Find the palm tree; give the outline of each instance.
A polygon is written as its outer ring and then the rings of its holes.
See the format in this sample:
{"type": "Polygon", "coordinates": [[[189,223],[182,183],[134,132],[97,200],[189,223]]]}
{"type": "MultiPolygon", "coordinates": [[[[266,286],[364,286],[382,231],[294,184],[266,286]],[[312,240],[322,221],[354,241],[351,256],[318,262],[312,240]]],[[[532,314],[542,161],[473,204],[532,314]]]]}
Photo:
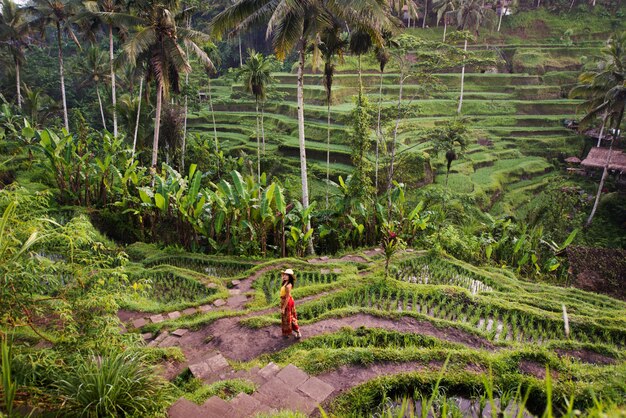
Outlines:
{"type": "Polygon", "coordinates": [[[373,45],[372,39],[369,33],[359,28],[355,30],[351,33],[349,47],[351,53],[357,55],[358,71],[359,88],[359,92],[362,92],[363,87],[362,80],[362,66],[361,59],[362,55],[369,52],[373,45]]]}
{"type": "Polygon", "coordinates": [[[447,27],[448,18],[447,20],[447,13],[455,11],[458,6],[458,0],[441,0],[434,3],[433,8],[437,13],[437,26],[443,17],[444,24],[443,43],[446,39],[447,27]]]}
{"type": "MultiPolygon", "coordinates": [[[[207,84],[208,90],[209,108],[211,113],[213,128],[214,136],[215,150],[217,153],[219,148],[218,143],[217,129],[212,99],[211,76],[216,73],[215,67],[205,67],[205,71],[207,75],[207,84]]],[[[209,42],[203,46],[203,50],[210,58],[214,65],[220,65],[221,59],[219,55],[219,51],[216,45],[209,42]]],[[[265,142],[264,134],[263,136],[263,142],[265,142]]],[[[263,117],[262,120],[263,123],[263,117]]]]}
{"type": "Polygon", "coordinates": [[[333,18],[333,24],[327,27],[320,35],[320,43],[319,48],[321,52],[324,63],[324,86],[326,94],[327,114],[327,138],[326,173],[326,206],[328,209],[329,203],[330,146],[331,128],[331,116],[332,94],[332,89],[335,70],[335,59],[342,60],[345,51],[349,44],[343,32],[343,28],[341,22],[333,18]]]}
{"type": "Polygon", "coordinates": [[[151,164],[153,170],[156,170],[158,156],[159,132],[163,99],[168,97],[170,91],[179,92],[179,82],[180,74],[192,71],[188,59],[180,44],[181,41],[197,56],[204,65],[213,66],[207,54],[193,41],[208,39],[205,34],[177,26],[175,18],[177,3],[172,1],[164,2],[149,2],[139,11],[138,16],[124,15],[119,13],[111,14],[116,21],[123,20],[134,23],[138,30],[131,35],[123,47],[126,56],[133,66],[138,62],[145,63],[147,79],[156,81],[156,103],[153,144],[151,164]]]}
{"type": "MultiPolygon", "coordinates": [[[[382,0],[336,0],[332,1],[316,0],[240,0],[215,17],[212,23],[212,29],[215,36],[220,36],[227,30],[237,27],[244,29],[256,23],[269,19],[267,25],[267,33],[272,36],[274,50],[279,59],[284,59],[287,53],[295,48],[298,56],[297,89],[298,124],[302,190],[302,204],[305,211],[309,206],[309,195],[307,171],[304,122],[304,102],[303,97],[305,54],[310,41],[328,27],[333,17],[350,24],[354,23],[370,29],[377,44],[382,42],[381,29],[390,23],[385,19],[388,14],[388,4],[382,0]]],[[[309,252],[313,252],[312,241],[309,241],[309,252]]]]}
{"type": "Polygon", "coordinates": [[[42,35],[48,25],[54,26],[56,30],[58,52],[59,70],[61,88],[64,122],[65,129],[69,132],[69,124],[65,86],[63,57],[62,38],[62,32],[66,32],[72,41],[80,48],[80,44],[72,28],[72,21],[81,9],[82,5],[78,0],[32,0],[32,4],[29,9],[36,17],[32,25],[40,28],[42,35]]]}
{"type": "MultiPolygon", "coordinates": [[[[479,1],[480,0],[462,0],[459,8],[457,12],[457,30],[461,31],[465,31],[469,29],[473,30],[477,37],[479,34],[479,29],[485,18],[484,9],[479,1]]],[[[461,88],[458,108],[457,113],[461,115],[464,92],[464,87],[465,65],[462,66],[461,81],[461,88]]],[[[467,52],[468,40],[472,38],[469,33],[463,36],[464,42],[464,51],[467,52]]]]}
{"type": "Polygon", "coordinates": [[[22,104],[20,73],[20,68],[25,60],[23,49],[30,35],[30,27],[26,18],[26,9],[18,7],[13,0],[3,0],[0,12],[0,45],[6,46],[10,55],[13,59],[15,65],[16,79],[16,90],[18,106],[21,110],[22,104]]]}
{"type": "Polygon", "coordinates": [[[581,126],[586,126],[593,120],[601,115],[603,120],[603,127],[607,122],[614,130],[599,186],[591,213],[586,223],[587,227],[591,224],[598,207],[602,191],[609,169],[614,141],[619,135],[626,103],[626,31],[611,37],[602,51],[602,59],[599,63],[597,71],[585,73],[580,76],[581,84],[575,87],[570,94],[575,97],[587,97],[588,112],[581,121],[581,126]]]}
{"type": "Polygon", "coordinates": [[[122,11],[122,3],[118,0],[97,0],[85,2],[85,6],[88,11],[88,16],[96,18],[99,23],[104,26],[108,34],[109,50],[109,66],[111,87],[111,91],[113,119],[113,133],[116,138],[118,134],[117,107],[116,82],[115,65],[114,36],[114,29],[126,30],[126,26],[121,19],[114,20],[115,13],[122,11]]]}
{"type": "Polygon", "coordinates": [[[87,55],[81,67],[82,80],[78,88],[83,88],[90,85],[94,86],[96,91],[99,105],[102,122],[104,129],[107,129],[106,121],[99,87],[102,80],[106,79],[107,75],[107,66],[105,53],[93,45],[87,51],[87,55]]]}
{"type": "Polygon", "coordinates": [[[260,179],[261,173],[260,156],[261,152],[260,135],[260,123],[259,102],[265,100],[268,87],[273,81],[272,73],[272,66],[270,60],[263,56],[262,54],[249,49],[249,56],[244,65],[240,68],[238,76],[242,79],[245,91],[255,96],[256,113],[257,161],[257,171],[258,179],[260,179]]]}
{"type": "Polygon", "coordinates": [[[379,163],[379,148],[383,138],[381,123],[382,105],[383,93],[382,95],[384,69],[391,58],[391,55],[387,49],[387,45],[380,47],[376,47],[375,52],[375,57],[379,64],[380,73],[379,92],[377,123],[377,129],[376,131],[377,137],[375,149],[375,186],[376,194],[378,191],[379,163]]]}

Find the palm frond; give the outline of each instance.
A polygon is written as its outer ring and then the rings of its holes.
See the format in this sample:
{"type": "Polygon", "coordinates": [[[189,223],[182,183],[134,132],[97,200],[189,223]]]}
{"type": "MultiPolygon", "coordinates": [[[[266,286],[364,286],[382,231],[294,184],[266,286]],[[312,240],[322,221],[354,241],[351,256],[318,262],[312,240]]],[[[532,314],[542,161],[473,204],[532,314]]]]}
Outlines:
{"type": "Polygon", "coordinates": [[[139,31],[124,44],[123,49],[127,56],[131,65],[135,65],[138,56],[142,53],[150,49],[157,41],[157,33],[153,27],[149,26],[144,28],[139,31]]]}

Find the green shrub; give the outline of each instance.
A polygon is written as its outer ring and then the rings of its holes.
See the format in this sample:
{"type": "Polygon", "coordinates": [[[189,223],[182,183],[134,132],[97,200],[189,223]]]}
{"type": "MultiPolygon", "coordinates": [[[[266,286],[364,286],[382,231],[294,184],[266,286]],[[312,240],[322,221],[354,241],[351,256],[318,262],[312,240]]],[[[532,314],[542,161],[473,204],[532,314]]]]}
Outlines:
{"type": "Polygon", "coordinates": [[[81,357],[65,371],[65,374],[55,385],[59,395],[63,400],[64,412],[67,416],[90,417],[88,418],[105,417],[146,416],[163,410],[170,400],[167,392],[167,388],[152,368],[146,365],[144,358],[139,355],[123,353],[117,353],[101,356],[81,357]]]}

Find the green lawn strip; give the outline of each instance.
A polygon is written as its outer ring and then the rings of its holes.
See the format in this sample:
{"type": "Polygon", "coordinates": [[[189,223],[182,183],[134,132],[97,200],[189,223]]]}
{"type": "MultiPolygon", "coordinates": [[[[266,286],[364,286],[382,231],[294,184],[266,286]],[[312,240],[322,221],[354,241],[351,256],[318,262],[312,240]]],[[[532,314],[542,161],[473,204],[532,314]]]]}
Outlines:
{"type": "Polygon", "coordinates": [[[185,398],[201,406],[205,401],[213,396],[216,396],[226,401],[230,400],[240,393],[245,393],[249,395],[253,394],[257,387],[254,383],[245,379],[230,379],[218,381],[207,385],[201,379],[193,378],[186,380],[182,380],[178,382],[179,394],[185,398]]]}

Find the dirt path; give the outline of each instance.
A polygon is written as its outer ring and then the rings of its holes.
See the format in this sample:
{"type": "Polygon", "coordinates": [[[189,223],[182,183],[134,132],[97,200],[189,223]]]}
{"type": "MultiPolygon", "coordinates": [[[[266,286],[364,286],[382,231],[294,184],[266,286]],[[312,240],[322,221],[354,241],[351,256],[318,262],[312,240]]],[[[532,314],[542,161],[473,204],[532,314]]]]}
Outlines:
{"type": "MultiPolygon", "coordinates": [[[[294,339],[282,339],[279,326],[271,326],[258,329],[253,329],[243,326],[239,322],[241,318],[233,317],[220,319],[198,331],[188,333],[182,337],[179,344],[186,356],[190,364],[205,356],[207,352],[218,351],[231,360],[242,361],[248,361],[260,355],[279,351],[295,343],[294,339]]],[[[344,318],[332,318],[301,326],[303,339],[322,334],[335,332],[344,327],[357,328],[363,326],[370,328],[381,328],[403,332],[417,333],[432,336],[447,341],[463,344],[472,348],[494,350],[494,346],[490,341],[455,328],[448,327],[443,329],[436,328],[432,323],[408,317],[397,319],[382,318],[366,314],[359,314],[344,318]]]]}

